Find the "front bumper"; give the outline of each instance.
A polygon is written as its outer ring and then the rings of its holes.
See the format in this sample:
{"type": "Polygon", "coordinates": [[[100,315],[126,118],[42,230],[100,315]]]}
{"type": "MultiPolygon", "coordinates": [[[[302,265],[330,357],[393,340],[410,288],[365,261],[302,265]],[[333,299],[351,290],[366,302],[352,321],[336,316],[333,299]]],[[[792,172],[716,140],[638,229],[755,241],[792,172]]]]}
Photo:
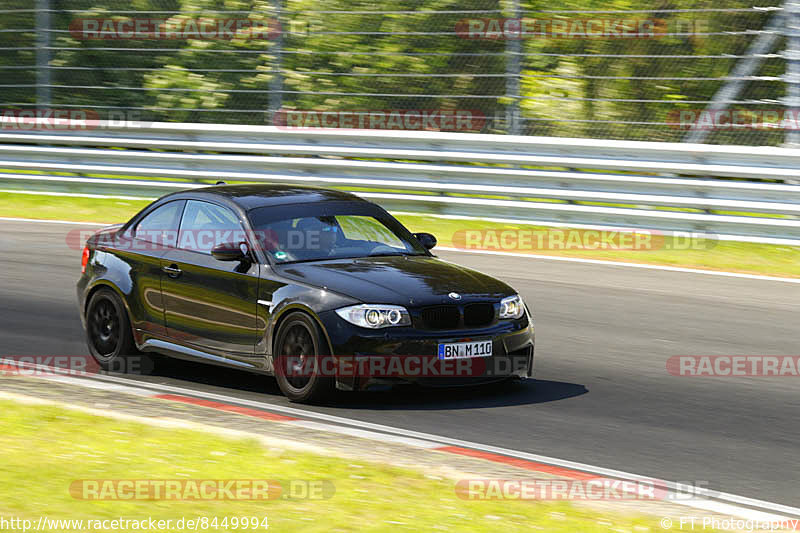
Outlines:
{"type": "Polygon", "coordinates": [[[357,327],[347,322],[331,311],[321,314],[320,318],[328,336],[334,360],[342,364],[337,364],[336,387],[342,390],[360,390],[400,383],[416,383],[428,387],[459,386],[494,382],[514,377],[523,378],[532,377],[535,339],[534,327],[527,314],[519,320],[505,320],[496,322],[489,327],[471,330],[435,331],[422,330],[411,327],[392,327],[374,330],[357,327]],[[439,361],[437,356],[439,343],[493,340],[493,356],[451,361],[439,361]]]}

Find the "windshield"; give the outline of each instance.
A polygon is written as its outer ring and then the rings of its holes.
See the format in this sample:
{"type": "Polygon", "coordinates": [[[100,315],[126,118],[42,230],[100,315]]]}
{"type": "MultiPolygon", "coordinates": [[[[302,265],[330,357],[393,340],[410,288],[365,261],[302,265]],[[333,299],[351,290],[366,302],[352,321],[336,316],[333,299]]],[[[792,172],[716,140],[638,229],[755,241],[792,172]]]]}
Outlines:
{"type": "Polygon", "coordinates": [[[374,205],[350,202],[328,202],[321,204],[311,204],[258,208],[250,212],[251,224],[262,247],[274,263],[281,264],[334,259],[405,255],[429,255],[405,227],[383,210],[374,205]]]}

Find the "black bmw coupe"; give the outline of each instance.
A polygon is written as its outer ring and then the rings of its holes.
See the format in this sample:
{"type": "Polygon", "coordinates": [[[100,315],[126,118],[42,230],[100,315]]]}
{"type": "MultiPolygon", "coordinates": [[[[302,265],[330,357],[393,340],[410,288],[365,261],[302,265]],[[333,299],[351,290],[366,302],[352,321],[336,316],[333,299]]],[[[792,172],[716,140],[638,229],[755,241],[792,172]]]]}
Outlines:
{"type": "Polygon", "coordinates": [[[77,287],[80,310],[91,354],[104,369],[131,368],[124,364],[135,359],[143,371],[153,366],[156,354],[200,361],[274,375],[283,393],[292,401],[318,402],[335,390],[360,390],[402,382],[449,386],[525,378],[533,374],[534,328],[529,310],[512,287],[485,274],[438,259],[430,252],[437,240],[428,233],[413,234],[381,207],[347,193],[323,189],[273,185],[222,185],[167,195],[149,205],[125,224],[104,228],[89,239],[82,253],[82,274],[77,287]]]}

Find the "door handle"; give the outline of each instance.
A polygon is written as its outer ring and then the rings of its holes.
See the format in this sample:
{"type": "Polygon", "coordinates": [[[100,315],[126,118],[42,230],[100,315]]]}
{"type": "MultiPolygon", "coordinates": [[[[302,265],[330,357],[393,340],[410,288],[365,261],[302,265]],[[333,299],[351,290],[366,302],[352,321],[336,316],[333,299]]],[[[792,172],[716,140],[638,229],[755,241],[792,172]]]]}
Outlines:
{"type": "Polygon", "coordinates": [[[173,278],[177,278],[182,274],[182,270],[175,264],[171,264],[173,265],[163,267],[162,269],[169,277],[173,278]]]}

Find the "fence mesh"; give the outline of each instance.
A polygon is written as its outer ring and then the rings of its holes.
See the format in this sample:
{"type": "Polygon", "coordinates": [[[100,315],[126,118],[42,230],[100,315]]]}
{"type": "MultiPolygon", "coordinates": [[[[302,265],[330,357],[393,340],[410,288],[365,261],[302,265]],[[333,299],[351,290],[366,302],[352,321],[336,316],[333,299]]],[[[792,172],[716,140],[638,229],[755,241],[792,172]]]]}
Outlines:
{"type": "Polygon", "coordinates": [[[702,140],[713,143],[772,145],[783,143],[786,131],[773,125],[774,113],[782,110],[786,93],[785,24],[780,2],[772,0],[714,2],[710,0],[632,0],[551,2],[500,0],[412,0],[401,3],[383,0],[48,0],[5,0],[0,11],[0,106],[3,110],[41,108],[93,110],[102,118],[124,115],[144,120],[248,124],[354,125],[364,116],[368,127],[408,128],[659,141],[685,141],[691,121],[713,103],[743,115],[745,126],[706,125],[702,140]],[[391,120],[392,112],[441,117],[430,121],[391,120]],[[480,120],[450,121],[441,118],[449,113],[480,120]],[[193,28],[191,22],[215,22],[193,28]]]}

